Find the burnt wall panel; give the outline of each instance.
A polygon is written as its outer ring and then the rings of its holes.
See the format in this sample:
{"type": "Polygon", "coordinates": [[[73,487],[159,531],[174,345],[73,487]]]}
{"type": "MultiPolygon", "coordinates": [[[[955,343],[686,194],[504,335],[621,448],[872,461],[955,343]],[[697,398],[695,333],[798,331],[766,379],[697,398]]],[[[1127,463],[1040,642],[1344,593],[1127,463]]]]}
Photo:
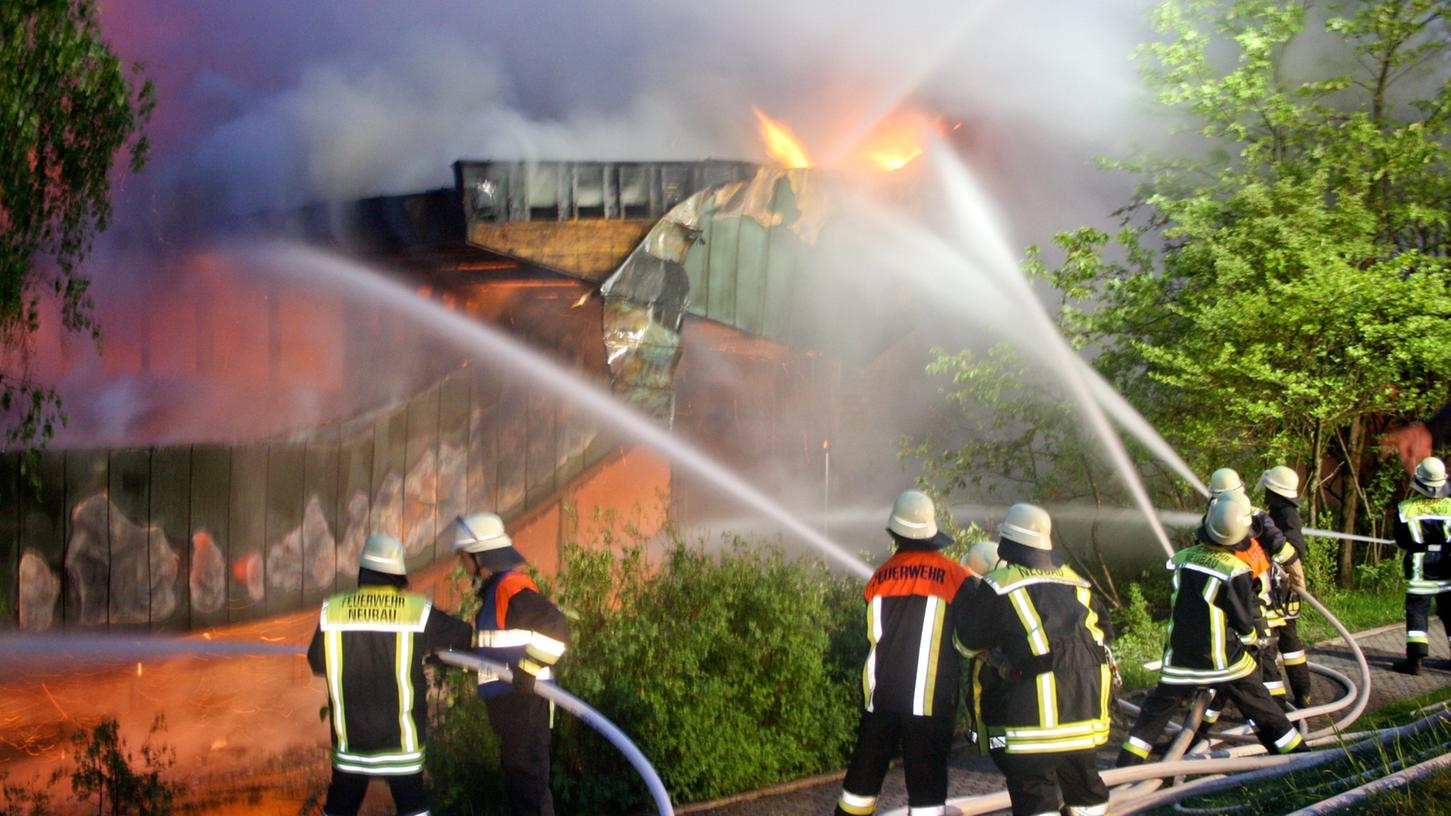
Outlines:
{"type": "Polygon", "coordinates": [[[105,451],[84,450],[67,452],[65,457],[64,588],[65,626],[105,626],[109,613],[110,567],[110,534],[111,502],[108,494],[107,455],[105,451]]]}
{"type": "Polygon", "coordinates": [[[20,627],[28,631],[43,631],[65,625],[63,611],[65,516],[65,455],[48,451],[41,454],[35,470],[36,485],[23,478],[19,486],[19,533],[20,553],[18,565],[19,582],[17,603],[20,627]]]}
{"type": "Polygon", "coordinates": [[[303,487],[304,504],[302,522],[303,606],[308,607],[318,604],[333,591],[336,581],[339,530],[339,502],[344,475],[340,463],[339,429],[335,426],[320,430],[306,445],[303,487]]]}
{"type": "Polygon", "coordinates": [[[20,482],[18,454],[0,455],[0,629],[11,629],[18,626],[18,602],[20,546],[19,535],[19,498],[20,482]]]}
{"type": "Polygon", "coordinates": [[[438,480],[438,446],[440,401],[439,388],[434,388],[410,401],[406,412],[405,473],[403,508],[403,539],[408,557],[408,567],[411,572],[431,564],[434,559],[438,480]]]}
{"type": "Polygon", "coordinates": [[[190,510],[187,577],[191,628],[199,629],[222,625],[227,622],[228,585],[229,581],[231,479],[232,475],[232,449],[221,446],[198,446],[191,449],[190,510]]]}
{"type": "Polygon", "coordinates": [[[227,620],[232,623],[253,620],[265,614],[266,575],[265,548],[268,453],[266,444],[249,444],[235,447],[232,452],[230,486],[230,501],[228,509],[227,620]]]}
{"type": "Polygon", "coordinates": [[[301,442],[273,443],[268,449],[265,512],[265,569],[264,610],[269,615],[301,608],[304,566],[302,536],[305,447],[301,442]]]}
{"type": "Polygon", "coordinates": [[[474,367],[472,381],[472,402],[469,421],[469,453],[468,512],[492,512],[498,505],[499,468],[498,463],[498,434],[500,423],[500,380],[486,368],[474,367]]]}
{"type": "Polygon", "coordinates": [[[407,413],[404,407],[392,411],[376,423],[374,437],[370,534],[387,534],[402,539],[403,486],[406,466],[407,413]]]}
{"type": "Polygon", "coordinates": [[[438,528],[435,549],[437,559],[450,557],[451,525],[453,519],[468,512],[470,418],[471,410],[473,376],[470,370],[453,375],[443,383],[440,393],[439,428],[439,480],[437,514],[438,528]]]}
{"type": "Polygon", "coordinates": [[[499,485],[495,512],[505,516],[523,509],[525,500],[528,443],[527,402],[527,390],[519,383],[506,381],[501,388],[497,414],[498,418],[498,433],[497,438],[499,485]]]}
{"type": "Polygon", "coordinates": [[[524,454],[528,456],[526,506],[531,508],[554,492],[558,463],[557,451],[558,431],[556,404],[553,396],[538,389],[529,389],[527,403],[527,446],[524,454]]]}
{"type": "Polygon", "coordinates": [[[189,528],[190,511],[191,451],[186,447],[156,448],[152,453],[149,472],[150,512],[149,540],[150,566],[154,586],[162,586],[155,576],[164,576],[168,560],[174,558],[171,577],[168,586],[172,604],[169,614],[153,602],[151,610],[151,628],[161,630],[181,630],[187,628],[190,615],[189,581],[190,563],[189,528]]]}
{"type": "Polygon", "coordinates": [[[109,576],[109,621],[112,626],[149,627],[154,604],[162,618],[170,615],[176,604],[174,582],[177,566],[175,555],[160,541],[154,541],[150,533],[151,498],[150,493],[151,450],[147,449],[122,449],[111,451],[109,459],[109,493],[111,501],[109,524],[110,567],[109,576]],[[151,552],[153,544],[160,548],[154,560],[151,552]],[[157,569],[157,575],[152,574],[153,560],[157,569]]]}
{"type": "Polygon", "coordinates": [[[336,592],[355,587],[359,554],[371,528],[372,482],[375,435],[374,423],[369,422],[345,425],[340,430],[339,468],[338,527],[341,531],[337,549],[336,592]]]}

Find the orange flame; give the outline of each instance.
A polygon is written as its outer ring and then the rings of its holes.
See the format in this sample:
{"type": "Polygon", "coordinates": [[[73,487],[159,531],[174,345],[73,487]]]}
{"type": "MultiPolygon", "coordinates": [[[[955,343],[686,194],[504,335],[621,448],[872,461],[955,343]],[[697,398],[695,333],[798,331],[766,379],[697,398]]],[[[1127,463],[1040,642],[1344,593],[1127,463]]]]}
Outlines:
{"type": "Polygon", "coordinates": [[[923,145],[929,134],[943,135],[944,129],[941,119],[912,110],[899,110],[877,124],[864,141],[861,157],[874,168],[888,172],[897,171],[909,164],[923,152],[923,145]]]}
{"type": "Polygon", "coordinates": [[[751,108],[758,119],[758,132],[769,158],[785,168],[807,168],[813,166],[813,162],[793,132],[785,125],[771,118],[758,108],[751,108]]]}

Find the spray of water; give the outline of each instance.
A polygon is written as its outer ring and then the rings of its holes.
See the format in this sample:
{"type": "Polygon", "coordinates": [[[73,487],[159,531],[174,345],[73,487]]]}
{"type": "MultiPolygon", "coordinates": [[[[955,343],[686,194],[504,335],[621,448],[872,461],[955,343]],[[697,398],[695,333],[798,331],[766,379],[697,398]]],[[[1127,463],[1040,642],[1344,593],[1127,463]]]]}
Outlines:
{"type": "Polygon", "coordinates": [[[782,506],[686,440],[673,435],[651,419],[617,400],[613,395],[507,335],[419,295],[360,264],[322,251],[291,244],[275,244],[256,251],[255,257],[259,263],[291,273],[305,282],[319,284],[376,302],[398,318],[433,328],[437,335],[486,364],[502,367],[527,379],[631,439],[650,446],[682,470],[711,483],[752,510],[759,512],[853,573],[866,577],[872,573],[869,567],[840,546],[797,518],[782,506]]]}
{"type": "Polygon", "coordinates": [[[7,661],[23,663],[34,661],[47,663],[70,660],[80,661],[88,664],[111,661],[125,662],[187,656],[208,656],[291,655],[301,654],[304,650],[296,645],[258,641],[211,640],[192,637],[174,637],[162,635],[116,635],[0,633],[0,653],[5,655],[7,661]]]}

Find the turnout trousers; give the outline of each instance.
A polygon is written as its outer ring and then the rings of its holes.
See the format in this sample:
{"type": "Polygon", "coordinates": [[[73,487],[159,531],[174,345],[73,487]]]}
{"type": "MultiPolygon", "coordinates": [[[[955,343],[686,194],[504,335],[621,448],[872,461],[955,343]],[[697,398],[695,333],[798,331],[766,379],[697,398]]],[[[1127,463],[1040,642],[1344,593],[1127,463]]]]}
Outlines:
{"type": "Polygon", "coordinates": [[[1070,816],[1101,816],[1107,812],[1109,792],[1096,767],[1096,751],[1092,749],[1071,752],[1036,754],[1011,754],[999,748],[990,752],[993,762],[1004,775],[1012,804],[1012,816],[1038,816],[1042,814],[1058,814],[1062,805],[1070,816]]]}
{"type": "Polygon", "coordinates": [[[323,810],[324,816],[356,816],[364,800],[369,783],[374,778],[384,779],[388,782],[397,813],[401,816],[417,816],[430,812],[422,773],[399,775],[367,775],[334,769],[323,810]]]}
{"type": "MultiPolygon", "coordinates": [[[[1210,705],[1217,707],[1219,702],[1226,699],[1234,703],[1253,726],[1259,740],[1271,754],[1290,753],[1302,744],[1301,735],[1261,683],[1259,675],[1255,673],[1243,678],[1210,686],[1218,699],[1210,705]]],[[[1145,701],[1118,758],[1118,766],[1138,764],[1148,759],[1153,746],[1180,705],[1204,686],[1159,683],[1145,701]]]]}
{"type": "Polygon", "coordinates": [[[1417,659],[1427,657],[1429,650],[1429,616],[1432,597],[1436,600],[1437,613],[1451,638],[1451,578],[1446,577],[1451,567],[1451,559],[1439,551],[1406,553],[1403,558],[1403,570],[1406,584],[1406,654],[1408,658],[1417,659]]]}
{"type": "Polygon", "coordinates": [[[864,816],[875,813],[877,796],[892,758],[901,750],[911,816],[941,816],[945,811],[948,778],[947,761],[950,752],[955,716],[943,715],[929,717],[864,710],[860,722],[857,741],[843,784],[843,790],[834,812],[838,816],[864,816]]]}
{"type": "Polygon", "coordinates": [[[1297,705],[1310,700],[1312,684],[1310,671],[1308,667],[1306,649],[1298,631],[1298,619],[1290,618],[1278,630],[1278,649],[1290,691],[1297,705]]]}
{"type": "Polygon", "coordinates": [[[485,702],[491,725],[500,742],[500,756],[510,816],[553,816],[554,810],[550,788],[551,704],[539,696],[511,691],[500,696],[487,698],[485,702]]]}

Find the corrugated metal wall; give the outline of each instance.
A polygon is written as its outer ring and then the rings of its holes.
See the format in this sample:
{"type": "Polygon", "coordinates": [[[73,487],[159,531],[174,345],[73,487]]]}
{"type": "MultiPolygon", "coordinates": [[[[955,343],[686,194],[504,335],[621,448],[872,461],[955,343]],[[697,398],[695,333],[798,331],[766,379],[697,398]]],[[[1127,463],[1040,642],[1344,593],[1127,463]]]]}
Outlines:
{"type": "Polygon", "coordinates": [[[295,438],[247,444],[46,452],[39,461],[37,492],[20,476],[18,455],[0,456],[0,625],[35,631],[66,627],[184,630],[241,622],[311,606],[355,580],[358,553],[366,536],[385,531],[405,541],[412,570],[449,556],[449,521],[463,511],[493,509],[509,518],[544,500],[609,451],[610,445],[591,424],[550,396],[475,367],[462,369],[403,405],[369,418],[321,428],[295,438]]]}

